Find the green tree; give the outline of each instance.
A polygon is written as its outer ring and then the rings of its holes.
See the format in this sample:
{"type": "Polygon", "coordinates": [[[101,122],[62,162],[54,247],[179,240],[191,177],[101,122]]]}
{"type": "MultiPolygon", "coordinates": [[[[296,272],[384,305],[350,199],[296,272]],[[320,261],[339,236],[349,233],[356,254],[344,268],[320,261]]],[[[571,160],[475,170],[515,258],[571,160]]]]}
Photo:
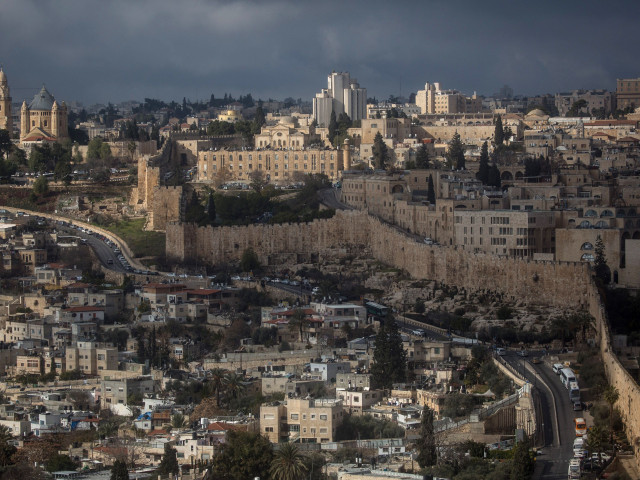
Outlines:
{"type": "Polygon", "coordinates": [[[427,146],[425,143],[422,143],[418,150],[416,154],[416,167],[419,169],[425,169],[429,168],[429,156],[427,146]]]}
{"type": "Polygon", "coordinates": [[[171,426],[176,429],[181,429],[187,426],[187,420],[184,415],[180,413],[177,413],[171,416],[171,426]]]}
{"type": "Polygon", "coordinates": [[[460,134],[456,131],[451,140],[449,144],[448,149],[446,156],[450,166],[455,166],[456,170],[461,170],[465,169],[465,164],[464,147],[461,141],[460,134]]]}
{"type": "Polygon", "coordinates": [[[41,176],[36,179],[36,180],[33,185],[33,192],[38,195],[44,195],[49,192],[49,187],[47,178],[45,176],[41,176]]]}
{"type": "Polygon", "coordinates": [[[48,458],[44,468],[49,472],[54,472],[66,470],[67,471],[74,471],[78,468],[78,464],[71,459],[68,455],[58,454],[54,454],[48,458]]]}
{"type": "Polygon", "coordinates": [[[332,110],[328,127],[328,131],[329,141],[333,143],[333,138],[334,138],[338,131],[338,125],[336,117],[335,111],[332,110]]]}
{"type": "Polygon", "coordinates": [[[257,433],[238,431],[228,431],[225,442],[221,447],[218,454],[214,458],[212,470],[213,478],[228,480],[244,480],[257,477],[264,478],[271,466],[273,455],[273,449],[268,439],[257,433]]]}
{"type": "Polygon", "coordinates": [[[373,142],[372,152],[374,160],[373,160],[375,168],[383,170],[387,167],[390,157],[387,146],[384,141],[382,136],[380,132],[377,132],[374,138],[374,144],[373,142]]]}
{"type": "Polygon", "coordinates": [[[491,166],[489,170],[489,174],[487,184],[496,188],[496,189],[500,189],[501,187],[501,177],[500,172],[496,164],[491,165],[491,166]]]}
{"type": "Polygon", "coordinates": [[[610,441],[613,445],[613,412],[615,403],[619,400],[619,392],[615,386],[610,385],[606,387],[603,393],[603,397],[609,406],[609,423],[610,437],[610,441]]]}
{"type": "Polygon", "coordinates": [[[488,145],[485,140],[481,148],[481,153],[479,163],[479,169],[477,177],[484,185],[488,185],[489,179],[489,174],[490,170],[489,163],[488,145]]]}
{"type": "Polygon", "coordinates": [[[3,425],[0,425],[0,475],[3,468],[8,466],[8,465],[12,464],[12,457],[18,449],[14,446],[9,443],[12,439],[11,432],[9,428],[3,425]]]}
{"type": "Polygon", "coordinates": [[[398,326],[395,320],[391,317],[387,317],[381,324],[375,339],[374,345],[375,347],[371,369],[372,382],[376,388],[390,388],[395,383],[405,382],[406,378],[406,353],[404,349],[398,326]]]}
{"type": "Polygon", "coordinates": [[[605,247],[600,235],[598,235],[596,241],[595,245],[595,249],[594,270],[596,278],[601,284],[606,285],[608,284],[611,278],[610,269],[607,264],[605,253],[605,247]]]}
{"type": "Polygon", "coordinates": [[[432,175],[430,173],[428,181],[427,199],[431,205],[436,203],[436,197],[433,179],[432,175]]]}
{"type": "Polygon", "coordinates": [[[212,193],[209,193],[207,201],[207,206],[206,211],[209,221],[211,225],[215,224],[216,218],[216,212],[215,201],[214,197],[212,193]]]}
{"type": "Polygon", "coordinates": [[[241,257],[240,263],[240,267],[243,272],[249,272],[260,269],[260,263],[258,257],[253,248],[249,247],[250,248],[245,249],[241,257]]]}
{"type": "Polygon", "coordinates": [[[159,466],[156,473],[163,475],[167,475],[171,474],[174,475],[179,473],[179,465],[177,459],[177,452],[175,448],[168,443],[165,443],[164,449],[164,453],[159,466]]]}
{"type": "Polygon", "coordinates": [[[224,379],[224,384],[225,390],[230,400],[235,400],[241,395],[245,388],[244,383],[244,378],[242,375],[234,373],[228,373],[224,379]]]}
{"type": "Polygon", "coordinates": [[[225,370],[218,368],[214,368],[216,369],[211,370],[209,382],[216,396],[216,406],[221,407],[220,398],[220,393],[224,386],[224,382],[226,374],[225,370]]]}
{"type": "Polygon", "coordinates": [[[607,439],[606,438],[606,430],[601,427],[595,424],[589,431],[588,438],[585,446],[587,451],[591,454],[596,453],[600,461],[602,460],[601,455],[602,452],[607,439]]]}
{"type": "Polygon", "coordinates": [[[99,137],[95,137],[89,142],[87,150],[87,160],[103,159],[102,154],[103,150],[102,147],[104,143],[103,139],[99,137]]]}
{"type": "Polygon", "coordinates": [[[495,122],[494,137],[494,142],[496,146],[498,146],[503,145],[505,136],[504,134],[503,123],[500,115],[498,115],[495,122]]]}
{"type": "Polygon", "coordinates": [[[534,460],[530,452],[530,440],[526,435],[523,440],[517,443],[513,450],[513,457],[511,475],[511,480],[520,480],[529,478],[533,472],[534,468],[534,460]]]}
{"type": "Polygon", "coordinates": [[[300,452],[296,444],[290,443],[282,443],[276,450],[271,463],[270,470],[271,478],[281,480],[301,480],[306,477],[307,469],[304,463],[304,457],[300,452]]]}
{"type": "Polygon", "coordinates": [[[127,466],[125,461],[116,459],[112,467],[110,480],[129,480],[129,475],[127,466]]]}
{"type": "Polygon", "coordinates": [[[289,325],[288,326],[290,330],[298,330],[299,334],[299,341],[303,341],[303,330],[304,326],[308,324],[308,320],[304,310],[300,308],[296,308],[293,313],[289,321],[289,325]]]}
{"type": "Polygon", "coordinates": [[[10,137],[10,133],[5,129],[0,129],[0,159],[9,154],[13,148],[13,144],[10,137]]]}
{"type": "Polygon", "coordinates": [[[434,421],[434,411],[425,405],[423,408],[420,431],[420,436],[417,442],[417,448],[418,452],[417,461],[421,468],[425,468],[435,465],[437,460],[437,454],[435,432],[433,423],[434,421]]]}

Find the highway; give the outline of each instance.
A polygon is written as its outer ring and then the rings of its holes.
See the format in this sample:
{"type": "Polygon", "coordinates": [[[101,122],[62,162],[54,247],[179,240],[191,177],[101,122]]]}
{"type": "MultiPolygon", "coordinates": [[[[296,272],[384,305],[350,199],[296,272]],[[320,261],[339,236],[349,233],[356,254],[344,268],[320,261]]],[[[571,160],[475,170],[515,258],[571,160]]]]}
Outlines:
{"type": "Polygon", "coordinates": [[[545,363],[534,364],[529,361],[536,356],[541,356],[545,352],[539,351],[535,352],[529,351],[529,357],[520,357],[512,350],[502,358],[522,375],[523,373],[529,382],[535,386],[540,396],[540,408],[543,418],[538,420],[538,428],[542,428],[544,439],[544,446],[541,453],[536,460],[536,468],[533,478],[548,480],[558,480],[567,478],[569,461],[573,456],[573,442],[575,434],[573,419],[582,415],[582,412],[574,412],[569,398],[567,389],[563,386],[558,376],[552,371],[551,366],[545,363]]]}

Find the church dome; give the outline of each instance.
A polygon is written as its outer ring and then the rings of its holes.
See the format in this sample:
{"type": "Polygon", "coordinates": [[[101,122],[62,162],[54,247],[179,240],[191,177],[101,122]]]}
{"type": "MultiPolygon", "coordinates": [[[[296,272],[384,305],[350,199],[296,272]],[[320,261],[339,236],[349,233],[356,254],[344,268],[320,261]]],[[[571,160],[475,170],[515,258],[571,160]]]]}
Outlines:
{"type": "Polygon", "coordinates": [[[47,91],[44,85],[43,86],[39,93],[35,95],[32,101],[29,105],[29,110],[45,110],[47,111],[51,110],[55,101],[54,97],[47,91]]]}
{"type": "Polygon", "coordinates": [[[533,109],[525,116],[530,117],[538,117],[547,116],[545,112],[540,109],[533,109]]]}

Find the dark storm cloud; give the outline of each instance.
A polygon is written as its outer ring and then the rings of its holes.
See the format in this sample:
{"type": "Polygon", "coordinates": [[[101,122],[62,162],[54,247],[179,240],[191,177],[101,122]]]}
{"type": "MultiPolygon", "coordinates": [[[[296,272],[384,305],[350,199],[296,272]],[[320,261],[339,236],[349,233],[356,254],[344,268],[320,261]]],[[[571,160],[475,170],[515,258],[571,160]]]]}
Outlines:
{"type": "Polygon", "coordinates": [[[517,93],[534,94],[581,88],[615,88],[615,78],[639,76],[634,28],[640,13],[639,2],[609,2],[575,1],[536,2],[468,1],[305,1],[125,0],[62,0],[56,1],[2,0],[0,20],[0,62],[7,73],[14,100],[30,97],[43,82],[57,98],[87,102],[150,98],[173,99],[206,99],[211,95],[252,93],[257,98],[301,97],[308,100],[325,85],[330,70],[348,70],[373,97],[385,98],[392,94],[415,92],[429,82],[440,81],[445,88],[457,88],[467,93],[491,94],[507,82],[517,93]]]}

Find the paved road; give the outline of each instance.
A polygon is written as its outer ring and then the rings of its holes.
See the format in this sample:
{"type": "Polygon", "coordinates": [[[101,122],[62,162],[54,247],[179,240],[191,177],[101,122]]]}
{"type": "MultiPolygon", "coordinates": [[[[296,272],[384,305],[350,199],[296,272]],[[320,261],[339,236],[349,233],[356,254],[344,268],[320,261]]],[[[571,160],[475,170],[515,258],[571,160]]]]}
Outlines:
{"type": "Polygon", "coordinates": [[[555,480],[566,479],[569,461],[573,456],[573,441],[575,437],[573,419],[581,414],[581,412],[574,412],[569,398],[567,389],[563,386],[558,376],[552,370],[550,366],[544,363],[533,364],[529,361],[534,357],[540,355],[544,352],[529,352],[529,357],[524,358],[517,356],[513,351],[502,358],[520,373],[524,375],[536,388],[540,396],[540,408],[543,417],[539,428],[543,428],[544,440],[543,454],[537,457],[534,479],[555,480]]]}

